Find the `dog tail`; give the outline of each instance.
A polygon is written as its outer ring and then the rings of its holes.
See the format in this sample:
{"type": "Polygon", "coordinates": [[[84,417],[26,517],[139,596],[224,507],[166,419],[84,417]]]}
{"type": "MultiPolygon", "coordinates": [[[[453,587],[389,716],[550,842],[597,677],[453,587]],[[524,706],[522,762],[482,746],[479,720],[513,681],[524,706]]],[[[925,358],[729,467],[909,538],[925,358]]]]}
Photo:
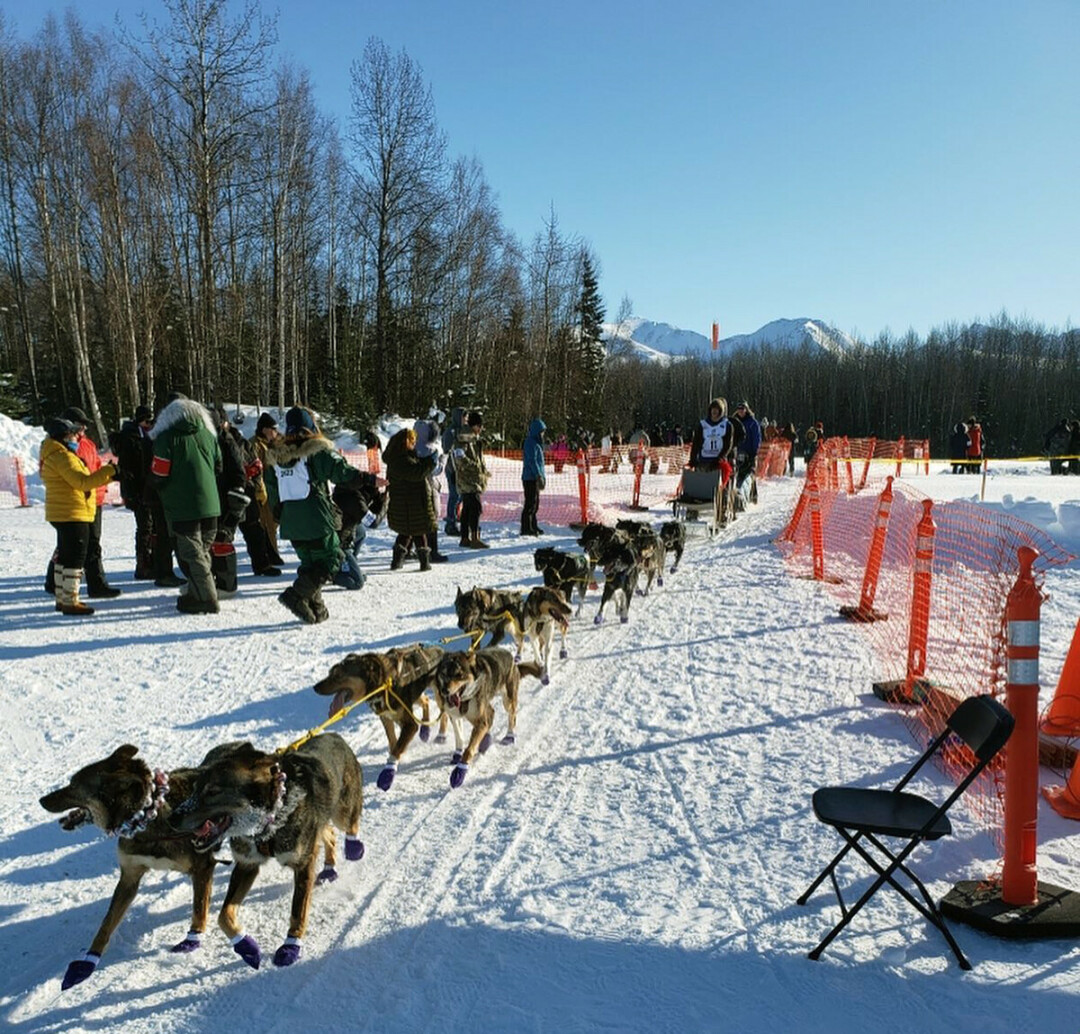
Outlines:
{"type": "Polygon", "coordinates": [[[540,678],[543,674],[543,666],[533,661],[528,662],[521,662],[516,665],[520,676],[530,675],[535,678],[540,678]]]}

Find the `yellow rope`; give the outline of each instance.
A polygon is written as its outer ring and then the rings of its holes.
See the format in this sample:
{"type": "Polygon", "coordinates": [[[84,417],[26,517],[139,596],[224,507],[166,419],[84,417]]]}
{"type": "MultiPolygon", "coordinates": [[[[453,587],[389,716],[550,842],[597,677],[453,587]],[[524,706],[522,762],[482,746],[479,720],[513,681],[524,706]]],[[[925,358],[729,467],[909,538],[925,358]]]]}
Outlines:
{"type": "MultiPolygon", "coordinates": [[[[275,753],[279,755],[297,749],[315,737],[331,725],[345,717],[351,710],[381,693],[392,694],[392,680],[387,680],[381,685],[364,696],[348,704],[341,708],[320,725],[310,730],[300,738],[288,745],[278,749],[275,753]]],[[[394,693],[394,698],[400,700],[394,693]]]]}

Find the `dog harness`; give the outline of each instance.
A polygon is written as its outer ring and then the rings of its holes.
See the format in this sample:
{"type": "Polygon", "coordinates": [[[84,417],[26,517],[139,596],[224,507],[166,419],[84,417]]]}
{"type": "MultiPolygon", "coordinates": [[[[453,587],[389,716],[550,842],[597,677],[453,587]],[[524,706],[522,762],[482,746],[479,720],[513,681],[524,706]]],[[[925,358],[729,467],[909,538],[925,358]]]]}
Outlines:
{"type": "Polygon", "coordinates": [[[109,831],[109,835],[129,838],[145,830],[148,825],[156,819],[169,791],[169,783],[168,774],[160,769],[156,769],[151,784],[141,807],[117,828],[109,831]]]}

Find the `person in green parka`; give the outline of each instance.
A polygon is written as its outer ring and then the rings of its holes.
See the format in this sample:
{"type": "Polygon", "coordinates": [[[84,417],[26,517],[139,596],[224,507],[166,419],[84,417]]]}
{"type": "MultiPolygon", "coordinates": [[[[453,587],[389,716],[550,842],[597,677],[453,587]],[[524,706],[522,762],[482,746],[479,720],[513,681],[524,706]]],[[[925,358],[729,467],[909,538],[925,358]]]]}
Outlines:
{"type": "Polygon", "coordinates": [[[324,621],[330,616],[320,591],[339,569],[344,555],[339,543],[340,515],[332,500],[328,483],[345,484],[361,476],[361,472],[349,465],[330,440],[321,435],[311,411],[297,405],[285,414],[285,435],[268,443],[264,476],[270,507],[279,522],[279,534],[290,541],[301,562],[294,582],[277,600],[308,625],[324,621]]]}
{"type": "Polygon", "coordinates": [[[175,546],[177,558],[188,581],[177,601],[177,609],[185,613],[218,613],[219,606],[215,584],[211,571],[211,552],[221,511],[216,480],[222,469],[222,459],[216,431],[210,414],[203,406],[176,392],[158,416],[150,433],[153,443],[151,473],[175,546]]]}

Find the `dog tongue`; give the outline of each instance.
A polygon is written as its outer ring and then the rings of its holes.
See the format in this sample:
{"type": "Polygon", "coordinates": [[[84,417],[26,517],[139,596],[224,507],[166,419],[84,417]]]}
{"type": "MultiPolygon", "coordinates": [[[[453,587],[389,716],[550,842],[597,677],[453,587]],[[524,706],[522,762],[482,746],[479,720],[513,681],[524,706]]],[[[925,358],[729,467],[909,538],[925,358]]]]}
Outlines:
{"type": "Polygon", "coordinates": [[[329,709],[328,717],[331,717],[345,705],[347,701],[347,695],[346,691],[342,690],[336,693],[331,702],[329,709]]]}
{"type": "Polygon", "coordinates": [[[199,839],[208,837],[216,832],[216,827],[213,821],[208,818],[201,827],[193,833],[194,837],[199,839]]]}

